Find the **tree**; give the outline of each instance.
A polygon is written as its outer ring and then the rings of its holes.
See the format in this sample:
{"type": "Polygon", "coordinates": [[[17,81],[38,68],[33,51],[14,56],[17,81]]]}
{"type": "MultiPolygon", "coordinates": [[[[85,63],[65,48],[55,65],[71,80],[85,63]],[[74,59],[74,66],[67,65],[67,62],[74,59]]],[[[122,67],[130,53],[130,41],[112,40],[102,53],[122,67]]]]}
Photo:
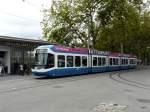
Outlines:
{"type": "MultiPolygon", "coordinates": [[[[96,38],[98,33],[95,29],[99,27],[99,25],[96,21],[96,19],[97,11],[100,6],[100,3],[102,2],[95,0],[65,0],[57,1],[59,0],[54,0],[51,8],[49,9],[44,10],[44,18],[42,24],[45,38],[46,37],[50,39],[48,40],[54,40],[55,38],[52,38],[53,32],[54,34],[53,29],[68,29],[63,32],[67,31],[66,32],[66,35],[71,32],[79,36],[76,37],[76,42],[80,42],[83,46],[83,47],[87,46],[87,44],[88,36],[92,37],[94,43],[96,42],[96,38]]],[[[70,44],[74,38],[74,36],[66,40],[70,40],[70,44]]],[[[61,39],[60,37],[60,41],[56,41],[59,43],[61,43],[61,39]]],[[[63,34],[61,35],[64,37],[65,37],[63,34]]],[[[57,37],[56,38],[56,40],[58,40],[57,37]]],[[[65,39],[64,40],[65,42],[65,39]]]]}
{"type": "MultiPolygon", "coordinates": [[[[111,1],[111,0],[108,2],[109,1],[104,1],[107,2],[103,4],[105,4],[103,7],[103,11],[99,10],[98,17],[102,24],[101,33],[99,39],[100,42],[103,43],[103,40],[104,38],[104,41],[110,41],[108,42],[104,42],[108,44],[107,46],[107,50],[120,51],[120,44],[123,44],[125,53],[126,52],[130,52],[130,50],[125,48],[128,48],[132,38],[134,37],[134,34],[138,34],[138,32],[140,28],[140,15],[136,6],[140,5],[139,4],[135,4],[136,2],[131,1],[131,3],[128,2],[130,1],[124,0],[119,0],[121,1],[115,0],[111,1]],[[109,46],[109,50],[108,48],[109,46]]],[[[102,43],[101,45],[99,44],[97,44],[97,46],[100,50],[102,46],[105,50],[105,46],[104,48],[102,43]]]]}

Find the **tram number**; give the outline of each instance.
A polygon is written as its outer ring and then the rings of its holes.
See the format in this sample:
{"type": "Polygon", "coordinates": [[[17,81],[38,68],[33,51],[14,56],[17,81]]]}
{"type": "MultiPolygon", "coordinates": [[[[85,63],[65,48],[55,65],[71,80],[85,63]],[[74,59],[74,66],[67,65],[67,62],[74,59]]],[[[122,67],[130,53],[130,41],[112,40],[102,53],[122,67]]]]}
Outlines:
{"type": "Polygon", "coordinates": [[[38,49],[37,48],[36,53],[47,53],[47,49],[38,49]]]}

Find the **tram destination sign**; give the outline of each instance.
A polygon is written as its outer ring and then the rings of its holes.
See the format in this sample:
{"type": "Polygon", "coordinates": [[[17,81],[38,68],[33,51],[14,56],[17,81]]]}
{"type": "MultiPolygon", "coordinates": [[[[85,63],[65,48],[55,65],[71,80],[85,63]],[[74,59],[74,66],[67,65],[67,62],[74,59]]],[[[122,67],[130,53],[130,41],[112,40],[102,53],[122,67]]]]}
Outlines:
{"type": "Polygon", "coordinates": [[[46,49],[38,49],[37,48],[36,53],[48,53],[48,50],[46,49]]]}
{"type": "Polygon", "coordinates": [[[93,50],[89,51],[93,54],[99,55],[103,55],[107,56],[109,53],[110,52],[104,51],[93,50]]]}

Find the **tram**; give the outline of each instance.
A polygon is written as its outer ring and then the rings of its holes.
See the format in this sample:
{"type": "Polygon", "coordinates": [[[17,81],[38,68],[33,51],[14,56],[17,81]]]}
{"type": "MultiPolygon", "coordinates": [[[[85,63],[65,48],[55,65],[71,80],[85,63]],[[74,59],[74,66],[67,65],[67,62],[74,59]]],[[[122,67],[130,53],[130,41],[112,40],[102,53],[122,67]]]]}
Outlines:
{"type": "Polygon", "coordinates": [[[44,46],[40,46],[35,49],[35,62],[34,66],[32,70],[32,74],[35,76],[42,77],[53,77],[66,76],[77,75],[95,73],[106,72],[124,70],[137,68],[137,60],[136,56],[128,54],[124,54],[111,52],[107,51],[89,50],[85,48],[69,48],[57,45],[42,45],[44,46]]]}

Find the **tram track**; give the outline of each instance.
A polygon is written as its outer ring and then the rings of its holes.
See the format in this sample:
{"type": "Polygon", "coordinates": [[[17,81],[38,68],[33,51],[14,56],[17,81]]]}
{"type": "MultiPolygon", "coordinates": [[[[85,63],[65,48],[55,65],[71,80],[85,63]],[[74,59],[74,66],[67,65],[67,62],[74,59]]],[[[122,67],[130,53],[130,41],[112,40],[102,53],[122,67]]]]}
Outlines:
{"type": "Polygon", "coordinates": [[[122,84],[134,87],[141,89],[147,90],[150,91],[150,85],[148,85],[138,82],[134,81],[124,78],[122,73],[125,73],[129,71],[124,71],[122,72],[114,72],[109,74],[109,78],[114,81],[119,83],[122,84]]]}
{"type": "Polygon", "coordinates": [[[21,87],[20,87],[16,88],[18,87],[8,88],[0,89],[0,94],[2,94],[14,92],[20,91],[28,89],[36,88],[44,86],[54,85],[68,83],[68,82],[72,82],[81,80],[85,80],[90,78],[94,78],[106,75],[109,75],[106,73],[103,73],[99,74],[94,74],[84,75],[76,76],[66,77],[56,78],[52,78],[46,79],[46,82],[45,79],[31,79],[30,81],[33,81],[31,80],[35,81],[35,83],[31,85],[27,84],[26,86],[26,84],[21,87]],[[44,82],[42,81],[44,80],[44,82]]]}
{"type": "Polygon", "coordinates": [[[149,87],[150,87],[150,85],[142,83],[136,81],[130,80],[126,78],[125,78],[120,74],[117,76],[121,79],[130,83],[134,83],[142,86],[149,87]]]}
{"type": "MultiPolygon", "coordinates": [[[[115,81],[119,83],[131,86],[142,89],[149,90],[150,92],[150,86],[142,83],[130,80],[127,79],[123,77],[122,73],[130,72],[132,71],[119,71],[121,72],[116,71],[118,72],[104,73],[92,74],[84,75],[74,76],[64,77],[56,78],[40,79],[29,78],[25,79],[17,79],[17,81],[24,81],[28,84],[25,84],[20,87],[16,87],[16,86],[9,88],[4,88],[0,89],[0,94],[2,94],[14,92],[20,91],[28,89],[36,88],[44,86],[48,86],[53,85],[62,84],[66,83],[71,82],[82,80],[90,79],[91,78],[95,78],[106,75],[109,76],[110,79],[115,81]],[[31,81],[32,83],[31,85],[27,83],[29,82],[27,81],[31,81]]],[[[15,82],[16,82],[16,80],[8,80],[8,82],[6,81],[0,83],[7,84],[7,83],[9,84],[15,82]]]]}

